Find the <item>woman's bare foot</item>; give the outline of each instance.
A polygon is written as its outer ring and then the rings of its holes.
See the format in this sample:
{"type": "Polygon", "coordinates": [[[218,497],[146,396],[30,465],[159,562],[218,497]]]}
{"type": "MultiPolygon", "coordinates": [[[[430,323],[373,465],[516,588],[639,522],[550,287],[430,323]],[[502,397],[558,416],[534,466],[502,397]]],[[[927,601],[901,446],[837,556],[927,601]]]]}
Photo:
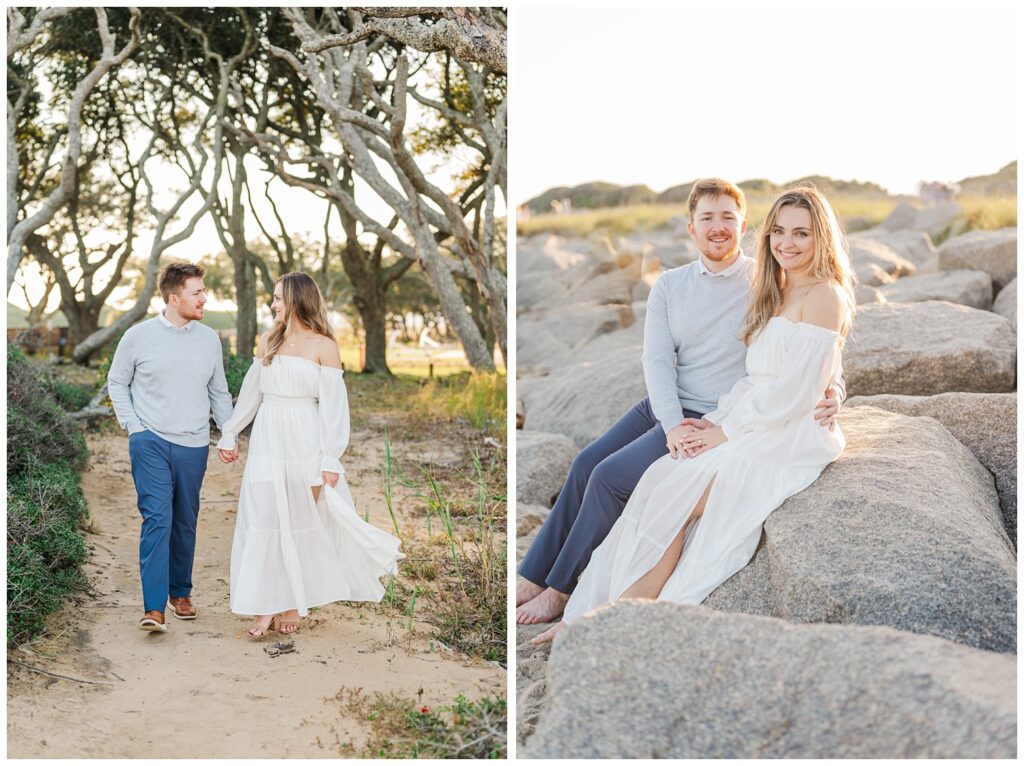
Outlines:
{"type": "Polygon", "coordinates": [[[530,643],[533,645],[538,645],[553,641],[567,626],[564,621],[560,621],[546,631],[531,639],[530,643]]]}
{"type": "Polygon", "coordinates": [[[560,617],[568,600],[569,596],[548,586],[534,598],[518,607],[516,614],[516,621],[520,624],[533,624],[551,622],[560,617]]]}
{"type": "Polygon", "coordinates": [[[530,581],[521,578],[517,585],[516,594],[516,608],[533,599],[541,593],[545,588],[530,581]]]}
{"type": "Polygon", "coordinates": [[[257,617],[247,632],[250,638],[257,639],[265,637],[272,629],[272,625],[276,615],[262,615],[257,617]]]}
{"type": "Polygon", "coordinates": [[[299,628],[301,623],[301,617],[296,609],[281,612],[278,627],[279,632],[286,635],[296,632],[299,628]]]}

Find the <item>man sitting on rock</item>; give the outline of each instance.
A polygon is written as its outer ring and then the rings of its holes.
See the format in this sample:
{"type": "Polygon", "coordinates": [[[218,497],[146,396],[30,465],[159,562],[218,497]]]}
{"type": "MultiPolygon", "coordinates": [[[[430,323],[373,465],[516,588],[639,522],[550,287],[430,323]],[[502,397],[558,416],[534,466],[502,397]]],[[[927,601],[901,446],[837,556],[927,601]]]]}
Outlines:
{"type": "MultiPolygon", "coordinates": [[[[523,580],[517,586],[517,622],[524,625],[558,620],[580,574],[621,513],[641,476],[651,464],[669,452],[675,459],[686,455],[681,438],[695,429],[710,426],[701,416],[716,408],[718,399],[745,375],[746,345],[738,338],[744,323],[755,262],[742,253],[739,245],[746,228],[746,197],[736,185],[720,179],[703,179],[695,183],[688,198],[689,230],[701,253],[695,262],[663,273],[655,283],[648,298],[644,332],[643,370],[648,397],[636,404],[618,422],[576,456],[554,506],[518,569],[523,580]]],[[[837,394],[828,388],[814,415],[823,427],[832,428],[846,389],[839,380],[837,394]]]]}

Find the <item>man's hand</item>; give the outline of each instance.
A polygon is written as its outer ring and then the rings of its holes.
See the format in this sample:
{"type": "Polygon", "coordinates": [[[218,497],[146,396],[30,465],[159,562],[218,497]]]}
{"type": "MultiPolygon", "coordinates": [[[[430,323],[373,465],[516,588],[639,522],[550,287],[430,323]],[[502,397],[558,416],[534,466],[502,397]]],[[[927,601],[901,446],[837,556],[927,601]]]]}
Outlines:
{"type": "Polygon", "coordinates": [[[833,431],[838,413],[840,408],[840,401],[835,392],[833,386],[829,385],[826,389],[822,400],[817,403],[814,416],[820,425],[833,431]]]}
{"type": "Polygon", "coordinates": [[[679,455],[683,452],[682,440],[685,435],[695,431],[694,426],[688,424],[684,421],[677,425],[668,433],[666,443],[670,454],[673,459],[677,459],[679,455]]]}
{"type": "Polygon", "coordinates": [[[689,457],[694,457],[727,441],[725,434],[721,427],[714,426],[704,429],[695,429],[682,438],[684,453],[689,457]]]}
{"type": "Polygon", "coordinates": [[[322,477],[324,484],[333,488],[336,486],[339,480],[339,474],[334,472],[322,471],[322,477]]]}
{"type": "Polygon", "coordinates": [[[237,461],[239,454],[237,448],[231,450],[219,449],[218,448],[219,458],[223,463],[231,463],[237,461]]]}

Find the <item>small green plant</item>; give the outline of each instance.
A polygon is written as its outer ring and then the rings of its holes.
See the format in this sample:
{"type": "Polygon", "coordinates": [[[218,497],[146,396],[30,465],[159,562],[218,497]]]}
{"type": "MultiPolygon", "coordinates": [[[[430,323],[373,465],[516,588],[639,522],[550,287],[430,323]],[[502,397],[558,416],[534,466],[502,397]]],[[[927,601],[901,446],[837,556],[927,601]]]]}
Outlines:
{"type": "Polygon", "coordinates": [[[504,699],[483,698],[474,702],[460,694],[452,705],[433,708],[418,701],[404,699],[397,694],[385,695],[378,693],[370,700],[361,690],[342,690],[337,698],[346,714],[366,721],[370,729],[370,738],[361,751],[343,754],[371,758],[502,759],[507,758],[507,705],[504,699]]]}

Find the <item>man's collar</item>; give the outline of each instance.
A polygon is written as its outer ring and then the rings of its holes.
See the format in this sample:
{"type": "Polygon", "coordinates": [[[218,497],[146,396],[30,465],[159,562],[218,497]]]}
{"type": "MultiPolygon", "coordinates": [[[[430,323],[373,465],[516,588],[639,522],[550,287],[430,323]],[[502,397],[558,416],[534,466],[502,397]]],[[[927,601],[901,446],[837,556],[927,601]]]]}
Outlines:
{"type": "Polygon", "coordinates": [[[186,324],[181,327],[179,327],[170,322],[166,317],[163,310],[158,315],[159,319],[164,325],[170,328],[183,331],[191,329],[194,322],[193,320],[189,320],[186,324]]]}
{"type": "Polygon", "coordinates": [[[722,271],[716,272],[712,272],[705,263],[702,255],[699,255],[697,260],[699,269],[702,274],[714,277],[727,277],[737,273],[743,269],[746,258],[741,250],[739,254],[733,263],[722,271]]]}

